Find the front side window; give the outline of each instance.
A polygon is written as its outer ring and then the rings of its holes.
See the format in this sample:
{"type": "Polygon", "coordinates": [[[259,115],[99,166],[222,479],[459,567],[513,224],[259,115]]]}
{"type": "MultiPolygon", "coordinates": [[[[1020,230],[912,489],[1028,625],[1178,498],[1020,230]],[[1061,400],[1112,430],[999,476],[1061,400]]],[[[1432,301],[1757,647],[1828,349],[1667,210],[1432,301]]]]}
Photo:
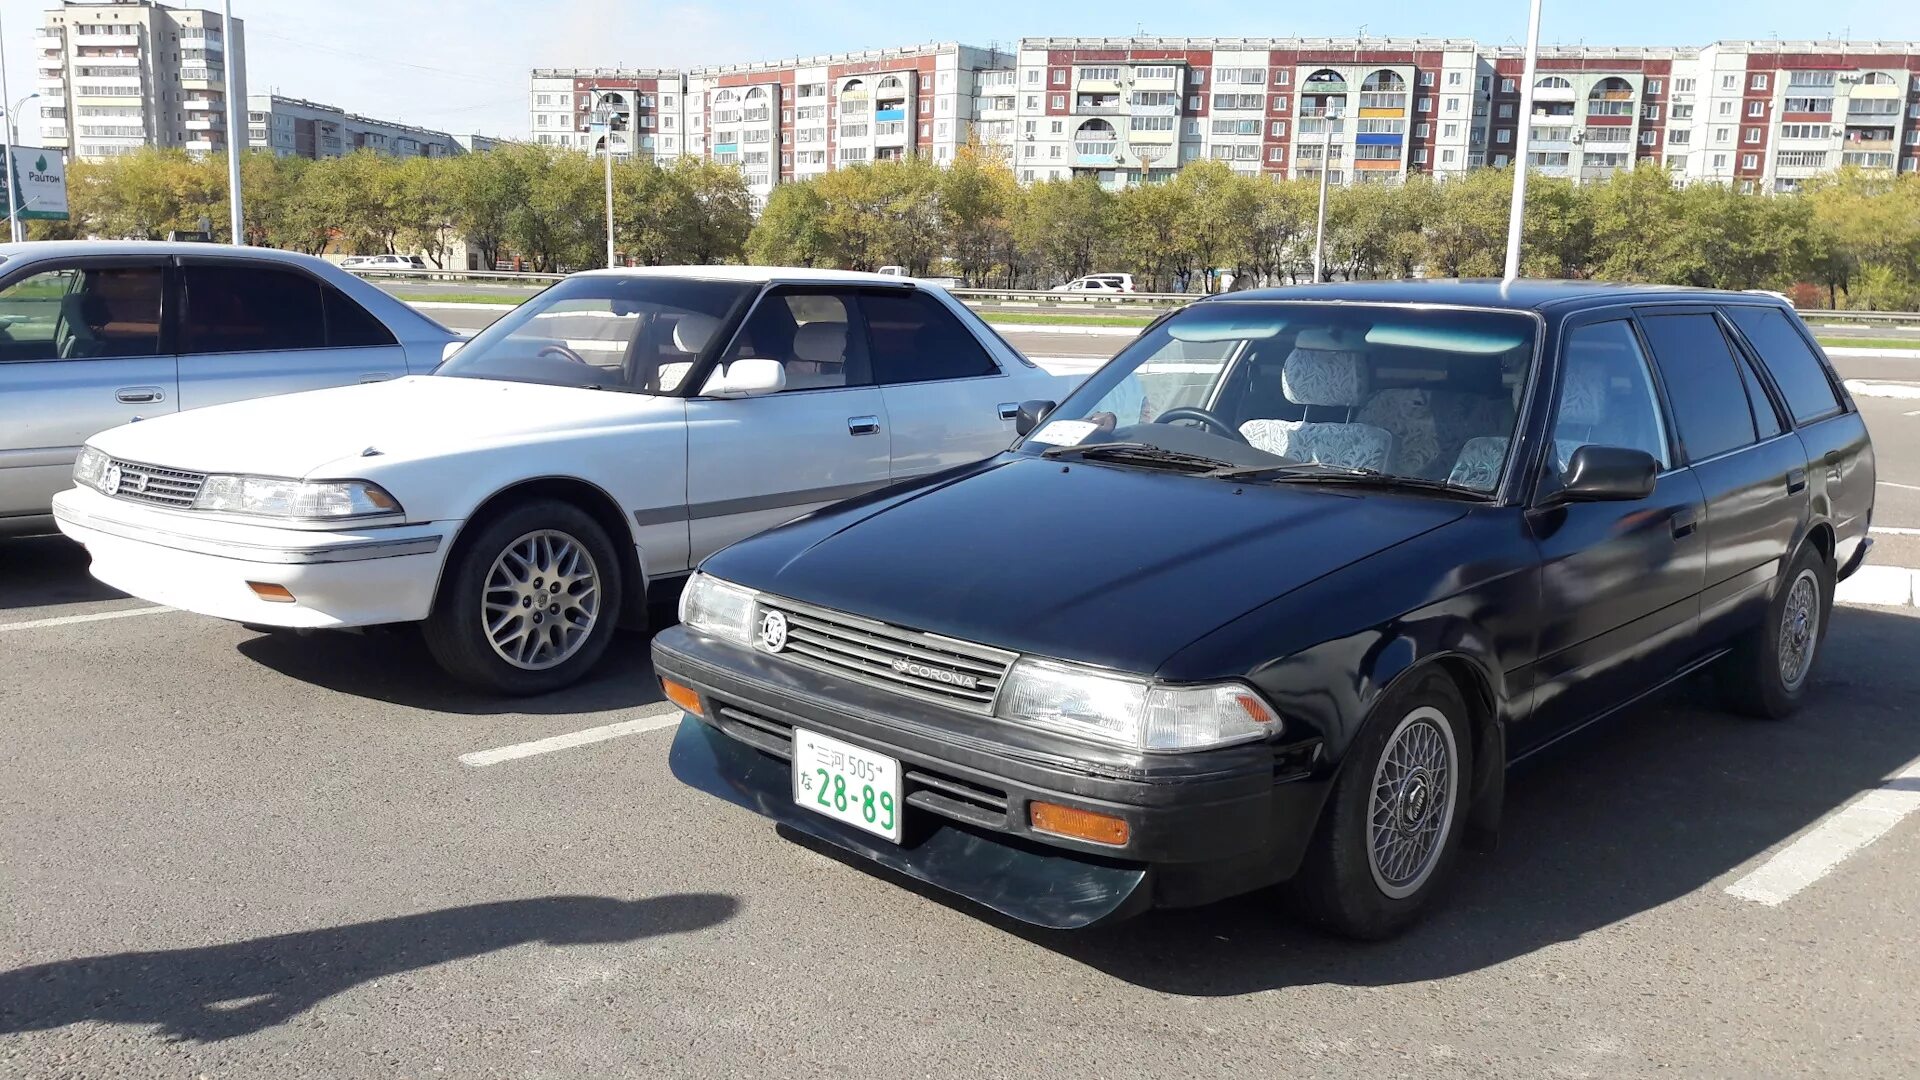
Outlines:
{"type": "Polygon", "coordinates": [[[1628,320],[1616,320],[1576,327],[1566,337],[1553,432],[1551,462],[1563,471],[1575,450],[1586,445],[1604,445],[1644,451],[1653,456],[1663,469],[1671,465],[1669,444],[1646,358],[1628,320]]]}
{"type": "Polygon", "coordinates": [[[871,291],[861,295],[860,304],[869,335],[875,381],[885,385],[974,377],[998,374],[998,367],[972,333],[938,299],[916,290],[892,290],[884,292],[871,291]]]}
{"type": "Polygon", "coordinates": [[[1751,306],[1733,306],[1726,309],[1733,322],[1752,345],[1773,378],[1796,422],[1804,424],[1839,412],[1839,402],[1824,365],[1795,327],[1786,313],[1776,308],[1751,306]]]}
{"type": "Polygon", "coordinates": [[[180,352],[194,354],[316,349],[327,347],[321,283],[302,273],[253,265],[189,265],[183,269],[184,297],[180,352]]]}
{"type": "Polygon", "coordinates": [[[871,381],[863,355],[850,333],[849,294],[835,292],[782,290],[763,299],[748,318],[725,356],[724,364],[751,357],[778,360],[786,372],[786,392],[868,385],[871,381]]]}
{"type": "Polygon", "coordinates": [[[0,360],[99,359],[158,355],[163,272],[159,267],[58,268],[30,275],[0,290],[0,360]]]}
{"type": "Polygon", "coordinates": [[[1716,318],[1708,313],[1643,315],[1642,326],[1666,387],[1679,440],[1691,460],[1698,461],[1754,443],[1758,437],[1746,392],[1730,348],[1716,318]]]}
{"type": "Polygon", "coordinates": [[[1299,467],[1276,474],[1283,479],[1369,476],[1380,482],[1490,493],[1504,471],[1517,418],[1515,403],[1533,368],[1538,322],[1525,313],[1382,305],[1215,301],[1194,306],[1151,328],[1070,395],[1022,447],[1029,453],[1064,444],[1143,444],[1168,454],[1247,467],[1299,467]]]}
{"type": "Polygon", "coordinates": [[[673,392],[719,334],[760,288],[755,283],[649,275],[584,274],[559,282],[486,328],[435,371],[436,375],[647,393],[673,392]]]}

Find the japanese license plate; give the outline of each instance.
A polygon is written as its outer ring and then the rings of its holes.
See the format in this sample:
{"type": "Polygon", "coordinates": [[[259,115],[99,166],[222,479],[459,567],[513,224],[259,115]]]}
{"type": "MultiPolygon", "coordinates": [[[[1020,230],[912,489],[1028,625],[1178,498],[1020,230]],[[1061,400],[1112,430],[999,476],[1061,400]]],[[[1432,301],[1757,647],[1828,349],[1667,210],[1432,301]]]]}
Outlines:
{"type": "Polygon", "coordinates": [[[900,839],[901,801],[898,761],[817,733],[795,728],[793,732],[793,793],[796,804],[899,843],[900,839]]]}

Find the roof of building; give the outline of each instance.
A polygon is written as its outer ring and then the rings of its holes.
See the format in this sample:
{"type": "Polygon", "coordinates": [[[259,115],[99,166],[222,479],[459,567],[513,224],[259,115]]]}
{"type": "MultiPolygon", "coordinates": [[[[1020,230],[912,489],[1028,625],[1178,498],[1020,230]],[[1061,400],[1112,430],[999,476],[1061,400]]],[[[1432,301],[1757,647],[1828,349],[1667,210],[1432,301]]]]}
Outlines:
{"type": "Polygon", "coordinates": [[[1250,290],[1216,295],[1212,301],[1267,300],[1357,302],[1443,305],[1538,310],[1613,301],[1653,302],[1664,299],[1685,300],[1740,297],[1750,301],[1777,302],[1763,294],[1675,286],[1522,278],[1508,283],[1499,279],[1409,279],[1349,282],[1250,290]]]}
{"type": "Polygon", "coordinates": [[[687,71],[688,77],[701,77],[748,72],[783,70],[790,68],[809,67],[894,60],[966,49],[1003,56],[1011,63],[1012,56],[1003,52],[950,41],[899,46],[861,51],[692,68],[687,71]]]}

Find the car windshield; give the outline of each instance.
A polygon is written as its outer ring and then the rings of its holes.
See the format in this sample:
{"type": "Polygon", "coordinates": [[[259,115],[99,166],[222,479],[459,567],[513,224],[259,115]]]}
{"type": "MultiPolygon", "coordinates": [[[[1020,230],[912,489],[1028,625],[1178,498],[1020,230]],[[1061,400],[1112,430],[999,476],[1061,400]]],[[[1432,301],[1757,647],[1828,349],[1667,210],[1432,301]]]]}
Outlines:
{"type": "Polygon", "coordinates": [[[1126,467],[1156,468],[1274,482],[1365,482],[1483,494],[1494,489],[1503,473],[1523,394],[1534,365],[1537,321],[1525,313],[1420,306],[1272,301],[1215,301],[1197,304],[1152,327],[1071,394],[1024,442],[1023,453],[1087,457],[1126,467]]]}
{"type": "Polygon", "coordinates": [[[678,387],[711,340],[758,289],[757,283],[646,275],[588,274],[569,278],[547,289],[478,334],[437,369],[435,375],[585,387],[641,393],[671,393],[678,387]]]}

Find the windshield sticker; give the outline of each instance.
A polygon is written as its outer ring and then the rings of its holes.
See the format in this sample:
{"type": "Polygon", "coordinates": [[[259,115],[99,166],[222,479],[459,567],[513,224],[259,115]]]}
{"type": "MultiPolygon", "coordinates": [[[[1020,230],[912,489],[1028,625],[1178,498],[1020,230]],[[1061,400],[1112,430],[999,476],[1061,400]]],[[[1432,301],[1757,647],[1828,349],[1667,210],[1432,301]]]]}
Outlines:
{"type": "Polygon", "coordinates": [[[1066,420],[1052,421],[1029,437],[1029,441],[1064,446],[1077,445],[1099,428],[1098,424],[1086,421],[1066,420]]]}

